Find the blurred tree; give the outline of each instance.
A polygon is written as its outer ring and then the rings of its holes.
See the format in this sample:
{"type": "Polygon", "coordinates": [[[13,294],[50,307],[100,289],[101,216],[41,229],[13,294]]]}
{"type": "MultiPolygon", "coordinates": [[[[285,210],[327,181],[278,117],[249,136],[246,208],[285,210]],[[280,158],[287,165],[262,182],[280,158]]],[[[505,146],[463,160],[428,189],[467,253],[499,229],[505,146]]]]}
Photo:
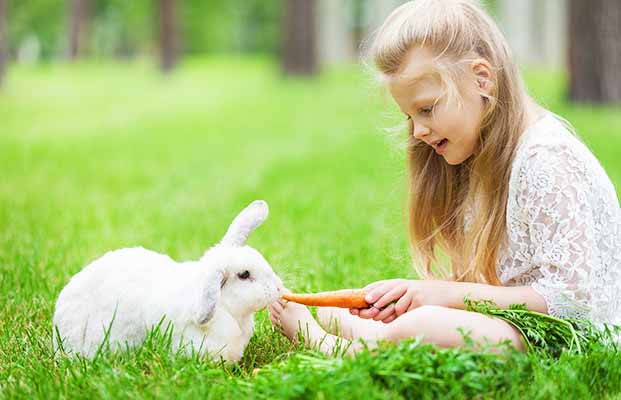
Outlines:
{"type": "Polygon", "coordinates": [[[569,62],[570,78],[570,96],[572,100],[582,102],[621,102],[621,29],[621,0],[571,0],[569,24],[570,36],[569,62]]]}
{"type": "Polygon", "coordinates": [[[175,66],[177,59],[176,28],[175,11],[175,0],[160,0],[159,5],[159,10],[160,28],[159,32],[160,46],[160,64],[161,70],[165,73],[170,72],[175,66]]]}
{"type": "Polygon", "coordinates": [[[280,24],[281,20],[283,0],[211,0],[207,2],[203,0],[185,0],[179,3],[179,19],[184,22],[179,28],[181,32],[183,51],[192,54],[222,52],[259,53],[276,54],[280,46],[281,38],[280,24]]]}
{"type": "MultiPolygon", "coordinates": [[[[5,0],[11,20],[8,26],[8,50],[12,59],[29,63],[74,55],[103,58],[116,57],[128,58],[143,54],[156,54],[161,50],[162,28],[161,14],[162,0],[5,0]],[[86,13],[83,10],[82,1],[87,1],[86,13]]],[[[222,52],[278,54],[281,47],[281,26],[284,0],[189,0],[173,1],[174,49],[176,55],[188,53],[197,54],[222,52]]]]}
{"type": "Polygon", "coordinates": [[[49,60],[55,57],[66,57],[68,53],[67,46],[67,17],[68,7],[59,7],[59,0],[32,0],[26,1],[18,0],[16,1],[8,1],[8,14],[11,20],[8,26],[8,45],[9,53],[19,61],[23,48],[27,48],[29,43],[34,43],[36,48],[35,54],[29,54],[31,61],[35,62],[41,59],[49,60]]]}
{"type": "Polygon", "coordinates": [[[287,0],[284,21],[282,64],[285,74],[290,75],[313,75],[317,73],[317,59],[315,45],[315,0],[287,0]]]}
{"type": "Polygon", "coordinates": [[[319,66],[351,62],[355,59],[356,49],[352,27],[354,18],[351,11],[352,7],[349,1],[318,0],[317,9],[318,28],[317,31],[317,52],[319,66]]]}
{"type": "Polygon", "coordinates": [[[0,0],[0,86],[2,86],[7,67],[8,62],[8,58],[7,43],[8,38],[6,26],[7,16],[7,0],[0,0]]]}
{"type": "Polygon", "coordinates": [[[90,0],[71,0],[69,7],[69,27],[68,31],[69,37],[69,60],[76,60],[84,51],[86,45],[87,27],[88,19],[90,12],[90,0]]]}
{"type": "Polygon", "coordinates": [[[142,52],[149,52],[158,41],[153,32],[157,32],[155,22],[156,6],[152,0],[93,0],[91,24],[93,28],[89,38],[89,54],[98,57],[109,57],[114,56],[124,58],[131,58],[142,52]]]}
{"type": "Polygon", "coordinates": [[[239,7],[241,23],[238,26],[239,36],[239,40],[236,47],[241,52],[264,52],[274,54],[278,51],[281,32],[279,24],[282,16],[282,0],[276,0],[266,1],[258,0],[244,0],[245,7],[239,7]]]}
{"type": "Polygon", "coordinates": [[[215,43],[220,43],[224,40],[227,29],[233,22],[229,19],[224,18],[223,11],[226,5],[225,0],[211,0],[208,2],[201,0],[184,0],[178,5],[179,17],[184,23],[180,27],[180,33],[183,38],[183,43],[180,43],[184,51],[191,53],[202,53],[214,49],[215,43]]]}

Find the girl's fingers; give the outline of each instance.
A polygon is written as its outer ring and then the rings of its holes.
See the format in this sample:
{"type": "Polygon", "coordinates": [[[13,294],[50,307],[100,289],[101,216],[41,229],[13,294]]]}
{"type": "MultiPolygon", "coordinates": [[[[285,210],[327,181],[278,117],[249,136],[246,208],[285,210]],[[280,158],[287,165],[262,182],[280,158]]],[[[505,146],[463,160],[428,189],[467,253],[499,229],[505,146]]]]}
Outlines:
{"type": "Polygon", "coordinates": [[[379,298],[380,298],[392,289],[395,286],[388,283],[382,283],[371,290],[367,292],[367,294],[365,297],[365,301],[370,304],[373,304],[377,302],[379,298]]]}
{"type": "Polygon", "coordinates": [[[392,316],[387,317],[387,318],[382,320],[383,323],[389,323],[395,320],[398,316],[395,314],[390,315],[392,316]]]}
{"type": "Polygon", "coordinates": [[[407,291],[407,285],[403,284],[395,287],[391,290],[384,294],[384,295],[374,302],[374,307],[381,309],[385,307],[392,302],[401,298],[407,291]]]}
{"type": "MultiPolygon", "coordinates": [[[[407,295],[403,295],[397,302],[395,305],[395,312],[396,316],[399,316],[403,314],[408,311],[411,304],[411,296],[407,295]]],[[[407,291],[406,294],[408,294],[407,291]]]]}
{"type": "Polygon", "coordinates": [[[359,315],[360,310],[356,308],[352,308],[354,309],[349,309],[350,314],[353,315],[359,315]]]}
{"type": "Polygon", "coordinates": [[[373,319],[376,321],[381,321],[385,319],[394,314],[394,305],[392,304],[379,312],[373,319]]]}
{"type": "Polygon", "coordinates": [[[372,319],[381,311],[374,307],[371,307],[367,309],[361,309],[359,312],[358,316],[365,319],[372,319]]]}

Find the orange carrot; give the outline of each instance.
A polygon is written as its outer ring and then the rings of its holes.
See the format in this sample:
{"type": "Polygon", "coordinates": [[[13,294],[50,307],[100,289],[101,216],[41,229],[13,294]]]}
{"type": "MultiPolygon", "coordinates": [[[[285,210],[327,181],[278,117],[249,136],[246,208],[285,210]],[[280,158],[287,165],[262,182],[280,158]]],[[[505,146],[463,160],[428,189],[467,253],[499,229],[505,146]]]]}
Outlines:
{"type": "Polygon", "coordinates": [[[323,292],[311,294],[299,294],[289,293],[282,296],[286,300],[306,305],[315,306],[349,308],[366,308],[370,305],[365,300],[366,292],[358,289],[345,289],[342,290],[323,292]]]}

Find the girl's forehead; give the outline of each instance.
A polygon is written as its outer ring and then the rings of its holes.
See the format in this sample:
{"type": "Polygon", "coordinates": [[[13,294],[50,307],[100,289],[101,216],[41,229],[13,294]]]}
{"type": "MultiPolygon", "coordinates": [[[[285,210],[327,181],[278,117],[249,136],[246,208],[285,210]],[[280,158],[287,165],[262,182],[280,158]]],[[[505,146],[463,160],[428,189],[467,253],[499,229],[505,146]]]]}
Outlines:
{"type": "Polygon", "coordinates": [[[388,83],[388,87],[392,94],[406,98],[411,98],[436,92],[442,88],[440,77],[437,71],[424,69],[411,76],[409,75],[401,75],[392,77],[388,83]]]}
{"type": "Polygon", "coordinates": [[[432,51],[425,47],[414,47],[407,52],[399,68],[394,75],[403,79],[407,79],[414,80],[427,74],[433,73],[437,72],[436,63],[437,58],[432,51]]]}

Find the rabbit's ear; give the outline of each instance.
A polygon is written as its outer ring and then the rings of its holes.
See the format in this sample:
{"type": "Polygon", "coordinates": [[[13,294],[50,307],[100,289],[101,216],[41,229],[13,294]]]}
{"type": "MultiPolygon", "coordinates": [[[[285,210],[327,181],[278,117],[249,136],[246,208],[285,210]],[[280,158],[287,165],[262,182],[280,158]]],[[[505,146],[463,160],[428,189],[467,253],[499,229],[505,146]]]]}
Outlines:
{"type": "Polygon", "coordinates": [[[220,269],[209,271],[205,280],[204,285],[199,293],[194,312],[194,319],[197,324],[200,325],[207,323],[214,315],[221,293],[221,289],[226,281],[227,277],[226,273],[220,269]]]}
{"type": "Polygon", "coordinates": [[[261,200],[254,201],[237,215],[229,227],[221,243],[224,244],[241,247],[245,245],[249,236],[261,223],[265,221],[268,215],[268,206],[266,202],[261,200]]]}

